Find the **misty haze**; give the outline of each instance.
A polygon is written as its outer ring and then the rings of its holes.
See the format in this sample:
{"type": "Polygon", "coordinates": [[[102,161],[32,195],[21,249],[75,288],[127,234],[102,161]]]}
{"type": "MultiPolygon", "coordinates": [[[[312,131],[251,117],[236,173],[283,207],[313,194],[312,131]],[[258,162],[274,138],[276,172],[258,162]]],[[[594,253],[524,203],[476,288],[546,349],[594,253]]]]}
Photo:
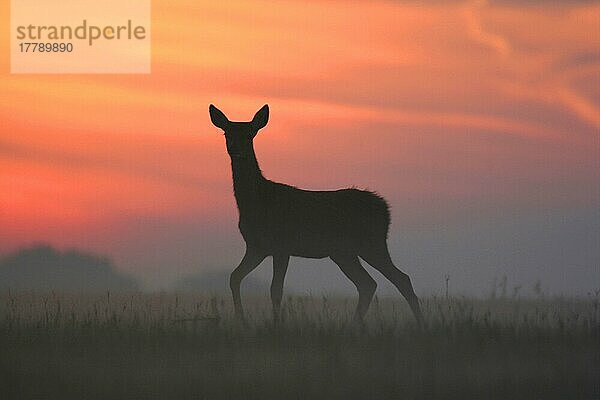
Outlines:
{"type": "MultiPolygon", "coordinates": [[[[201,0],[141,0],[118,7],[92,0],[73,1],[64,17],[76,24],[116,12],[144,27],[132,4],[151,9],[152,23],[143,42],[151,51],[120,52],[121,58],[102,57],[107,66],[117,67],[130,58],[149,64],[147,73],[103,74],[77,43],[32,44],[22,41],[15,15],[32,26],[62,26],[39,0],[11,0],[0,9],[0,131],[0,400],[157,399],[329,400],[376,399],[600,399],[600,3],[586,0],[343,1],[201,0]],[[57,67],[61,57],[79,60],[96,73],[70,74],[57,67]],[[32,74],[33,61],[58,73],[32,74]],[[17,73],[16,59],[25,60],[27,71],[17,73]],[[47,53],[22,52],[32,47],[47,53]]],[[[99,39],[85,51],[118,43],[99,39]]]]}

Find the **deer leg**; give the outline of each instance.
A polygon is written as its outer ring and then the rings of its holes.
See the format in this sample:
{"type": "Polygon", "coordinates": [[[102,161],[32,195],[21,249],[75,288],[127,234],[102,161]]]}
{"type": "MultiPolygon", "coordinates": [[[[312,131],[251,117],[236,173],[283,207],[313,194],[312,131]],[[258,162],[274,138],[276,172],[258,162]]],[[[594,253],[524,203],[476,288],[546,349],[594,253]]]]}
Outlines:
{"type": "Polygon", "coordinates": [[[288,266],[290,255],[273,255],[273,276],[270,290],[273,309],[273,318],[275,323],[279,322],[280,314],[280,310],[283,293],[283,289],[284,281],[288,266]]]}
{"type": "Polygon", "coordinates": [[[377,285],[373,278],[368,273],[360,263],[359,258],[355,255],[337,255],[330,257],[340,268],[345,275],[353,282],[357,289],[359,294],[359,299],[355,314],[355,320],[362,321],[368,309],[376,289],[377,285]]]}
{"type": "Polygon", "coordinates": [[[409,276],[397,268],[392,261],[386,244],[384,242],[383,246],[379,246],[375,249],[361,252],[361,257],[374,268],[381,272],[386,278],[394,284],[394,285],[407,301],[418,323],[422,325],[423,319],[420,308],[419,301],[415,293],[409,276]]]}
{"type": "Polygon", "coordinates": [[[267,257],[263,253],[251,248],[247,248],[244,256],[237,268],[230,274],[230,286],[232,293],[236,317],[243,319],[244,317],[243,309],[241,301],[240,288],[242,280],[263,261],[267,257]]]}

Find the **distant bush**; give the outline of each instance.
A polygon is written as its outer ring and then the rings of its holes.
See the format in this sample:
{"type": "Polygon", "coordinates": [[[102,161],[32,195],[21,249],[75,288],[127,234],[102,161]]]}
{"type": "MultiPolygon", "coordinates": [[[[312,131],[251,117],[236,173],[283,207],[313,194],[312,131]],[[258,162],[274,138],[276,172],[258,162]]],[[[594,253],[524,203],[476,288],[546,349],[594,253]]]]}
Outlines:
{"type": "Polygon", "coordinates": [[[109,258],[76,250],[60,251],[48,245],[38,245],[33,247],[22,249],[7,255],[0,259],[0,290],[35,290],[48,291],[52,290],[81,291],[96,291],[113,290],[126,291],[138,289],[134,279],[119,273],[109,258]]]}

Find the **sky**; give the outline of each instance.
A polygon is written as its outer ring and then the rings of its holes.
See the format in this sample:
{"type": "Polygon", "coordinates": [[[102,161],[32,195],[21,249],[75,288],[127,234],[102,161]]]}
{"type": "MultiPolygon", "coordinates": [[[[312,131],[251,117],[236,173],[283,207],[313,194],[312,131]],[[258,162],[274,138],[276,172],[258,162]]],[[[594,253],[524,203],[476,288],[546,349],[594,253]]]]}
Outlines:
{"type": "MultiPolygon", "coordinates": [[[[544,293],[585,295],[600,285],[600,3],[581,1],[372,1],[247,1],[153,0],[152,5],[152,73],[147,75],[10,75],[8,24],[1,26],[0,37],[0,253],[43,241],[63,249],[72,247],[111,255],[120,269],[136,276],[150,289],[165,289],[187,274],[216,269],[233,270],[244,252],[244,243],[238,231],[229,160],[221,132],[210,124],[207,105],[214,103],[233,120],[249,120],[263,104],[270,104],[270,122],[255,139],[255,150],[265,177],[309,189],[331,189],[354,186],[378,191],[390,202],[392,215],[389,245],[396,264],[411,276],[417,293],[442,293],[447,275],[452,294],[487,294],[494,280],[506,276],[509,287],[521,286],[523,295],[539,280],[544,293]]],[[[333,262],[294,259],[285,286],[302,294],[353,289],[333,262]]],[[[0,21],[9,21],[9,1],[0,4],[0,21]]],[[[271,270],[266,261],[255,275],[268,280],[271,270]]]]}

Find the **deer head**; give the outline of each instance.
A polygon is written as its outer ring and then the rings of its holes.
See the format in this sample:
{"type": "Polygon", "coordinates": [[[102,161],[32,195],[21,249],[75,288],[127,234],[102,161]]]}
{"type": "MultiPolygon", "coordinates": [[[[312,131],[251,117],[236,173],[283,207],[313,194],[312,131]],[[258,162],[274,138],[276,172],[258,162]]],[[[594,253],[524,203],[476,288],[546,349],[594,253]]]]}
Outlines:
{"type": "Polygon", "coordinates": [[[247,122],[231,122],[218,108],[211,104],[209,107],[209,111],[212,123],[217,127],[223,130],[225,135],[228,154],[233,158],[247,158],[253,151],[252,141],[260,129],[264,127],[268,123],[269,113],[269,107],[265,104],[255,115],[251,121],[247,122]]]}

